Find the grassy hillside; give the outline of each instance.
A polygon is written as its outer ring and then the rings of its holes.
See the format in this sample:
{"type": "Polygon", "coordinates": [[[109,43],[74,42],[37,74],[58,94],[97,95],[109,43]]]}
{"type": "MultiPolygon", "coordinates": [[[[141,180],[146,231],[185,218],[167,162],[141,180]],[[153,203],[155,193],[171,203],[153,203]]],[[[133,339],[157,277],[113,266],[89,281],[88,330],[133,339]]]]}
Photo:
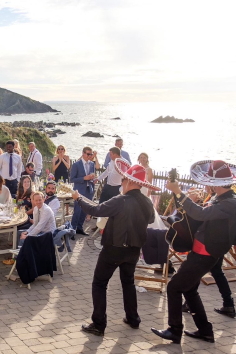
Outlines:
{"type": "Polygon", "coordinates": [[[28,144],[31,140],[35,142],[36,146],[43,156],[53,157],[55,150],[55,145],[48,137],[45,133],[42,133],[35,129],[22,127],[16,128],[12,128],[11,124],[5,123],[0,123],[0,146],[4,151],[5,147],[6,140],[18,139],[21,147],[23,151],[24,156],[28,155],[29,151],[28,148],[28,144]]]}

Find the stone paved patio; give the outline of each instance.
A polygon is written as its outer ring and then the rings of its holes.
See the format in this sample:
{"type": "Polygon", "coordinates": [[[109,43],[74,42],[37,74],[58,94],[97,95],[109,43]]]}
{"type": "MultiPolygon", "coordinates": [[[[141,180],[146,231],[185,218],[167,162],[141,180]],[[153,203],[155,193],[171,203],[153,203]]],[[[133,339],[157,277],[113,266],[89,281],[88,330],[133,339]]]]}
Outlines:
{"type": "MultiPolygon", "coordinates": [[[[208,286],[200,285],[200,292],[209,316],[209,320],[213,322],[215,331],[216,343],[210,344],[183,336],[181,345],[174,344],[163,340],[154,335],[150,330],[151,325],[160,329],[167,328],[167,310],[166,293],[148,292],[138,293],[139,312],[142,322],[138,330],[132,329],[121,321],[124,316],[121,287],[117,271],[110,282],[108,292],[108,325],[104,338],[86,334],[80,330],[82,324],[91,322],[90,318],[92,309],[91,284],[94,269],[99,251],[97,244],[91,237],[81,238],[77,237],[73,244],[73,252],[70,266],[64,263],[65,275],[55,272],[52,284],[45,280],[37,280],[32,285],[32,289],[20,288],[20,281],[7,281],[4,276],[9,272],[9,266],[4,265],[0,261],[0,354],[25,354],[40,353],[47,354],[94,353],[111,354],[128,353],[146,354],[157,353],[165,354],[190,353],[195,352],[199,354],[208,353],[220,354],[225,353],[236,353],[235,334],[236,336],[235,320],[219,315],[212,310],[216,306],[221,306],[221,299],[215,285],[208,286]]],[[[185,327],[191,330],[196,330],[190,314],[184,314],[185,327]]],[[[231,283],[231,287],[235,298],[236,283],[231,283]]],[[[4,256],[0,256],[0,260],[4,259],[4,256]]]]}

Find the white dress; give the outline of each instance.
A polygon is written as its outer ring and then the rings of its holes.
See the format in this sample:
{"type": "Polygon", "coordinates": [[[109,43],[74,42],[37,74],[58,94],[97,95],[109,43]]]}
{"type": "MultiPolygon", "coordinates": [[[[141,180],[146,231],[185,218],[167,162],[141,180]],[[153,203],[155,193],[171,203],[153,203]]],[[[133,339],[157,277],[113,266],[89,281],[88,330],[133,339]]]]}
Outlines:
{"type": "MultiPolygon", "coordinates": [[[[167,228],[164,223],[161,219],[155,208],[153,206],[155,213],[155,219],[153,223],[148,225],[148,228],[161,229],[159,230],[167,229],[167,228]]],[[[148,188],[144,187],[141,188],[141,193],[145,195],[146,197],[148,194],[148,188]]],[[[149,197],[150,199],[151,201],[151,197],[149,197]]]]}

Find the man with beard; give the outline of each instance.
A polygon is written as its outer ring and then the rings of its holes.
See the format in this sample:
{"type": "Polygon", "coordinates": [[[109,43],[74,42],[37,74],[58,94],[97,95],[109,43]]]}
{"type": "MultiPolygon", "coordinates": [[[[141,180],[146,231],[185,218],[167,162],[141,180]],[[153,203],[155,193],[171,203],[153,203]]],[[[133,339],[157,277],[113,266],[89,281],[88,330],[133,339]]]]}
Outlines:
{"type": "Polygon", "coordinates": [[[55,218],[60,207],[60,202],[56,195],[56,184],[54,181],[50,181],[48,182],[47,182],[45,190],[46,196],[44,203],[48,205],[52,210],[55,216],[55,218]]]}

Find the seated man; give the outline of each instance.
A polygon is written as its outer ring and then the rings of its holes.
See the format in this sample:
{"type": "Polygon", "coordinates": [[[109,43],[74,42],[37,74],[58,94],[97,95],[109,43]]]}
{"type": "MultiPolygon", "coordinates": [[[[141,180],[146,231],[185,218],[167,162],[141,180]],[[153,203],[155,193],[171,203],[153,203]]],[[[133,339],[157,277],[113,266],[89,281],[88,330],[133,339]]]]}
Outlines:
{"type": "Polygon", "coordinates": [[[44,203],[48,205],[53,211],[55,218],[60,207],[60,202],[56,195],[56,184],[54,181],[51,181],[47,182],[45,190],[46,194],[46,199],[45,197],[44,203]]]}
{"type": "Polygon", "coordinates": [[[34,171],[35,167],[34,163],[30,162],[29,162],[26,164],[25,171],[24,170],[21,174],[21,176],[25,175],[29,175],[31,178],[32,182],[36,181],[35,180],[35,173],[34,171]]]}
{"type": "Polygon", "coordinates": [[[55,218],[54,214],[52,210],[49,206],[44,203],[44,197],[42,192],[35,192],[32,197],[32,200],[35,206],[33,212],[33,224],[29,229],[22,232],[21,231],[19,246],[22,246],[26,237],[29,236],[37,236],[44,233],[49,232],[53,232],[56,228],[55,218]]]}

